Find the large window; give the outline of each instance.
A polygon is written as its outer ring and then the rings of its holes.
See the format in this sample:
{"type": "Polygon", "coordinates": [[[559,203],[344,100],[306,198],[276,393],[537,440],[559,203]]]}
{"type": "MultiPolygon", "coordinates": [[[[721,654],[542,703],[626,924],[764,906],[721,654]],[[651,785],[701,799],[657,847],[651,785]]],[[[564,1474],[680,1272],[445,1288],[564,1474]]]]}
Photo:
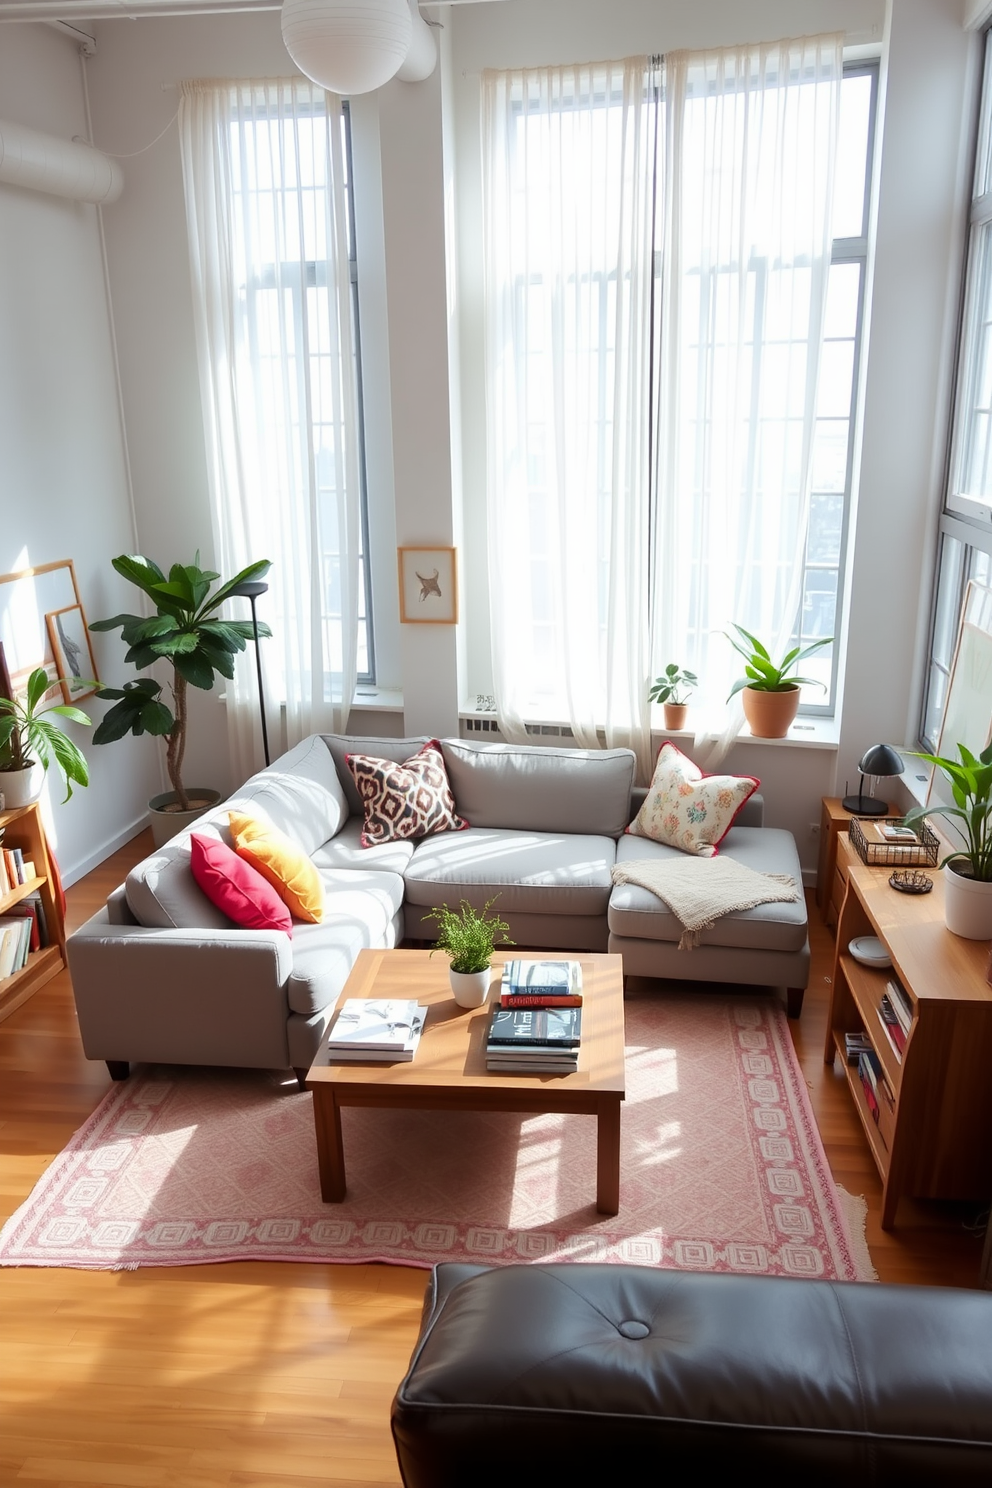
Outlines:
{"type": "Polygon", "coordinates": [[[940,522],[938,559],[929,662],[920,728],[922,742],[931,751],[937,748],[962,604],[969,579],[992,587],[992,32],[987,38],[973,195],[959,367],[953,423],[948,489],[940,522]]]}
{"type": "MultiPolygon", "coordinates": [[[[719,631],[735,618],[785,645],[836,634],[840,621],[863,307],[876,67],[841,68],[836,38],[772,48],[486,76],[483,85],[490,539],[495,687],[503,728],[519,729],[521,719],[568,721],[579,738],[592,739],[603,723],[616,743],[639,730],[644,679],[674,658],[708,679],[721,706],[733,653],[719,631]]],[[[834,710],[834,662],[828,647],[804,668],[825,684],[804,698],[808,711],[834,710]]]]}

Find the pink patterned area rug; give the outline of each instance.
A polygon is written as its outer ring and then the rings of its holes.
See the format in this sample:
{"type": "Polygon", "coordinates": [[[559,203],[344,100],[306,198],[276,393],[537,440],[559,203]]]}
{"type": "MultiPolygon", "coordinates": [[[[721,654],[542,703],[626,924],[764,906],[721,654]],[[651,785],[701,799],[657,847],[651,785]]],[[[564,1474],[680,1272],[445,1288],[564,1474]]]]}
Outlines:
{"type": "Polygon", "coordinates": [[[111,1091],[0,1232],[0,1264],[114,1269],[255,1259],[358,1263],[380,1261],[426,1267],[444,1259],[492,1264],[558,1260],[628,1262],[685,1269],[870,1280],[854,1246],[820,1141],[784,1015],[772,1000],[698,994],[634,997],[626,1003],[627,1095],[622,1114],[621,1211],[614,1217],[595,1211],[596,1133],[594,1117],[382,1112],[351,1108],[342,1112],[349,1193],[341,1205],[324,1205],[320,1199],[311,1100],[290,1078],[266,1072],[147,1067],[111,1091]]]}

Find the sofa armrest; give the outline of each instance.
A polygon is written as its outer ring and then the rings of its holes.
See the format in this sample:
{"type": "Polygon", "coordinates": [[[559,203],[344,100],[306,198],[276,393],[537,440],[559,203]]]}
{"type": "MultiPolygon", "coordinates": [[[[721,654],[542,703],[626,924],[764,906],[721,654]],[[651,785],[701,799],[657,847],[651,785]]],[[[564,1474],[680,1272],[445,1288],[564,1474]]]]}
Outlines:
{"type": "Polygon", "coordinates": [[[84,1050],[90,1059],[286,1068],[289,1062],[286,1025],[290,1014],[285,987],[293,966],[292,942],[284,932],[236,929],[167,930],[112,924],[105,907],[68,938],[67,954],[84,1050]]]}

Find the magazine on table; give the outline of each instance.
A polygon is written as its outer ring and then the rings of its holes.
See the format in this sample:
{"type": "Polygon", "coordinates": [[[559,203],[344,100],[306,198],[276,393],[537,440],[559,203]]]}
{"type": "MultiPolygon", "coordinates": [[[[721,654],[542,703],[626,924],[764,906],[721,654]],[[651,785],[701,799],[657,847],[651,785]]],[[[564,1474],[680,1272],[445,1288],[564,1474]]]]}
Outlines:
{"type": "Polygon", "coordinates": [[[418,1005],[415,1000],[393,999],[360,999],[348,998],[340,1009],[327,1042],[330,1051],[354,1050],[392,1052],[404,1050],[416,1031],[422,1030],[426,1009],[418,1005]]]}

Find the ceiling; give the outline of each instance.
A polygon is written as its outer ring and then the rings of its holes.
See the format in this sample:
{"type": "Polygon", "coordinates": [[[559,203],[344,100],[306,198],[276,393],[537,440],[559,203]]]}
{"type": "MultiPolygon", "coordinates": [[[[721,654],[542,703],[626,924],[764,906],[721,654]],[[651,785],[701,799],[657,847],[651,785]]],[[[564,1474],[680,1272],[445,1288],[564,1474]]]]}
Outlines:
{"type": "MultiPolygon", "coordinates": [[[[133,18],[140,16],[166,16],[208,14],[262,10],[272,11],[281,9],[281,0],[0,0],[0,21],[28,21],[133,18]]],[[[445,0],[452,4],[489,3],[489,0],[445,0]]]]}

